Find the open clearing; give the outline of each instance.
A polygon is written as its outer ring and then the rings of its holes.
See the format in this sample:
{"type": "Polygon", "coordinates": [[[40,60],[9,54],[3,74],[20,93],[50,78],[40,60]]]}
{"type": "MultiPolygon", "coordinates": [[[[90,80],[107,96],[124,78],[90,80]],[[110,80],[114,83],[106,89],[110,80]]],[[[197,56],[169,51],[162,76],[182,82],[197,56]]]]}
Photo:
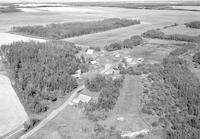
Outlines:
{"type": "Polygon", "coordinates": [[[3,75],[0,75],[0,113],[0,137],[10,132],[23,125],[24,122],[28,120],[28,117],[25,111],[25,110],[20,102],[20,101],[11,85],[10,79],[3,75]]]}
{"type": "Polygon", "coordinates": [[[0,31],[0,35],[1,41],[0,42],[0,46],[4,44],[8,44],[18,41],[31,41],[29,40],[43,42],[46,40],[39,39],[28,37],[18,35],[6,33],[1,33],[0,31]]]}

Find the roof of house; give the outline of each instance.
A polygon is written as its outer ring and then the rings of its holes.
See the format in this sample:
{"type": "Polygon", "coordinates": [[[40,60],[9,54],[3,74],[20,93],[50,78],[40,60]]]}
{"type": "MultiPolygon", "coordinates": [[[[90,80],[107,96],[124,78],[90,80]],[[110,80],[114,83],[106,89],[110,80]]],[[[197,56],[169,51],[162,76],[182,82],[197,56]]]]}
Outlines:
{"type": "Polygon", "coordinates": [[[91,99],[91,97],[83,94],[80,94],[77,98],[73,99],[72,102],[78,104],[81,100],[81,102],[88,103],[91,99]]]}

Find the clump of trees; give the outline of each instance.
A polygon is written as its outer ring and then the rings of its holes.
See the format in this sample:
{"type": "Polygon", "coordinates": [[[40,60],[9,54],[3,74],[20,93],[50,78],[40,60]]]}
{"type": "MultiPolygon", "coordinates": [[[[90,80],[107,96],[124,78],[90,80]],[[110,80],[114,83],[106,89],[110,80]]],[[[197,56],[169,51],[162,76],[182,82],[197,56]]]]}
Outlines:
{"type": "Polygon", "coordinates": [[[149,30],[141,34],[142,37],[149,38],[155,38],[164,39],[165,35],[163,32],[157,29],[158,30],[154,29],[156,30],[149,30]]]}
{"type": "Polygon", "coordinates": [[[194,22],[185,23],[185,26],[191,28],[200,29],[200,21],[192,21],[194,22]]]}
{"type": "Polygon", "coordinates": [[[34,113],[45,112],[48,108],[48,103],[52,103],[58,99],[58,97],[62,97],[66,94],[70,92],[78,86],[77,81],[71,75],[75,73],[79,68],[82,63],[80,61],[75,55],[79,50],[74,44],[66,42],[55,41],[43,43],[35,42],[17,42],[10,45],[3,45],[1,48],[4,55],[6,63],[10,70],[11,78],[15,79],[15,88],[19,91],[17,91],[20,98],[28,110],[34,113]]]}
{"type": "Polygon", "coordinates": [[[193,58],[193,62],[196,62],[194,63],[200,64],[200,52],[198,52],[194,54],[193,58]]]}
{"type": "Polygon", "coordinates": [[[98,124],[99,123],[95,124],[94,131],[94,132],[91,137],[91,138],[96,139],[130,139],[127,137],[123,137],[121,136],[121,132],[119,131],[113,126],[107,127],[109,126],[98,124]]]}
{"type": "Polygon", "coordinates": [[[112,43],[108,45],[107,45],[103,48],[107,51],[112,51],[121,50],[123,48],[123,44],[120,42],[115,42],[113,43],[112,43]]]}
{"type": "Polygon", "coordinates": [[[123,43],[123,48],[131,48],[131,49],[135,46],[137,46],[141,44],[142,44],[143,40],[141,37],[142,36],[136,35],[133,36],[129,39],[124,40],[123,43]]]}
{"type": "Polygon", "coordinates": [[[135,35],[131,37],[128,39],[126,39],[122,42],[116,42],[109,44],[111,45],[107,45],[103,48],[107,51],[111,51],[120,50],[124,48],[128,48],[132,49],[134,46],[138,46],[138,45],[142,44],[143,40],[141,36],[135,35]]]}
{"type": "Polygon", "coordinates": [[[106,77],[102,75],[99,74],[94,78],[90,80],[87,80],[85,84],[87,89],[88,89],[93,92],[100,92],[97,102],[92,102],[87,105],[85,109],[87,113],[88,112],[93,112],[98,110],[108,111],[113,109],[115,105],[120,94],[120,90],[119,89],[123,87],[123,84],[124,76],[123,76],[119,78],[113,79],[110,77],[106,77]]]}
{"type": "Polygon", "coordinates": [[[179,34],[166,35],[166,34],[159,30],[150,30],[148,31],[147,31],[141,34],[141,36],[147,38],[151,38],[155,39],[155,38],[159,39],[174,40],[179,41],[194,42],[198,42],[200,41],[200,37],[198,36],[191,36],[179,34]]]}
{"type": "Polygon", "coordinates": [[[189,44],[185,44],[179,48],[175,49],[174,51],[170,52],[170,55],[175,56],[179,56],[187,52],[191,49],[194,49],[196,47],[195,44],[191,43],[187,43],[189,44]]]}
{"type": "Polygon", "coordinates": [[[11,32],[15,32],[23,34],[37,36],[46,38],[51,39],[62,39],[71,37],[75,36],[79,36],[84,34],[88,34],[96,32],[104,31],[117,28],[129,26],[137,24],[141,24],[139,20],[134,20],[115,18],[110,18],[100,21],[80,22],[72,22],[60,24],[51,24],[46,26],[36,25],[38,26],[33,26],[13,27],[11,31],[11,32]]]}

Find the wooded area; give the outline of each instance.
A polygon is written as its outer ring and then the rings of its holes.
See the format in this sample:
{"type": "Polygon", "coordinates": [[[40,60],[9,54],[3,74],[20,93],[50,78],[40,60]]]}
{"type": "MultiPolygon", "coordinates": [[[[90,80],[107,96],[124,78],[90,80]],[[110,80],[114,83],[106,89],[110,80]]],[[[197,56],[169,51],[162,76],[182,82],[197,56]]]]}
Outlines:
{"type": "Polygon", "coordinates": [[[35,113],[44,112],[48,109],[48,104],[54,102],[60,97],[62,97],[73,90],[78,85],[76,80],[71,75],[75,73],[79,68],[81,64],[80,59],[76,58],[75,54],[79,51],[79,48],[74,45],[74,44],[66,42],[55,41],[43,43],[35,42],[17,42],[10,45],[3,45],[1,48],[3,53],[5,57],[4,61],[9,68],[11,77],[15,82],[15,87],[19,96],[23,102],[23,103],[28,110],[35,113]]]}
{"type": "Polygon", "coordinates": [[[126,39],[122,42],[115,42],[108,45],[104,46],[104,49],[107,51],[111,51],[120,50],[124,48],[128,48],[131,49],[135,46],[137,46],[143,43],[143,40],[141,36],[135,35],[133,36],[132,36],[128,39],[126,39]]]}
{"type": "Polygon", "coordinates": [[[192,21],[194,22],[185,23],[185,26],[188,27],[198,29],[200,29],[200,21],[192,21]]]}
{"type": "MultiPolygon", "coordinates": [[[[152,83],[148,91],[145,92],[148,94],[148,99],[147,99],[142,111],[149,114],[155,114],[160,117],[158,122],[166,131],[166,139],[199,139],[200,135],[200,87],[199,85],[200,83],[198,79],[189,69],[186,61],[178,57],[180,55],[184,53],[179,53],[181,48],[178,47],[179,51],[176,50],[174,51],[179,52],[175,56],[175,52],[171,52],[169,56],[164,59],[162,65],[158,66],[151,66],[151,70],[149,70],[151,74],[148,77],[152,83]]],[[[186,52],[184,47],[183,46],[184,52],[186,52]]]]}
{"type": "Polygon", "coordinates": [[[110,19],[105,19],[101,21],[97,21],[81,22],[71,22],[59,24],[51,24],[44,26],[39,25],[33,26],[13,27],[11,31],[12,32],[20,33],[21,34],[37,36],[46,38],[51,39],[62,39],[71,37],[75,36],[79,36],[84,34],[88,34],[98,32],[109,30],[117,28],[131,26],[131,25],[140,24],[140,21],[138,20],[134,20],[115,18],[108,18],[110,19]]]}

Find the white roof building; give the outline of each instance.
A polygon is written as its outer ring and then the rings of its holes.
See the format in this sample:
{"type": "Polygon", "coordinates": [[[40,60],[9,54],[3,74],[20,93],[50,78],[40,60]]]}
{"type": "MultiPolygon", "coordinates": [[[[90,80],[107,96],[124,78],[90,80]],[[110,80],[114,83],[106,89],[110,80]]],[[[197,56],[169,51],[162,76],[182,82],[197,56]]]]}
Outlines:
{"type": "Polygon", "coordinates": [[[97,64],[97,61],[93,60],[94,61],[90,61],[91,64],[97,64]]]}
{"type": "Polygon", "coordinates": [[[87,103],[91,100],[91,97],[83,94],[80,94],[78,97],[72,100],[72,103],[77,104],[80,102],[87,103]]]}
{"type": "Polygon", "coordinates": [[[94,51],[93,49],[88,49],[86,52],[86,54],[91,55],[95,52],[94,51]]]}

